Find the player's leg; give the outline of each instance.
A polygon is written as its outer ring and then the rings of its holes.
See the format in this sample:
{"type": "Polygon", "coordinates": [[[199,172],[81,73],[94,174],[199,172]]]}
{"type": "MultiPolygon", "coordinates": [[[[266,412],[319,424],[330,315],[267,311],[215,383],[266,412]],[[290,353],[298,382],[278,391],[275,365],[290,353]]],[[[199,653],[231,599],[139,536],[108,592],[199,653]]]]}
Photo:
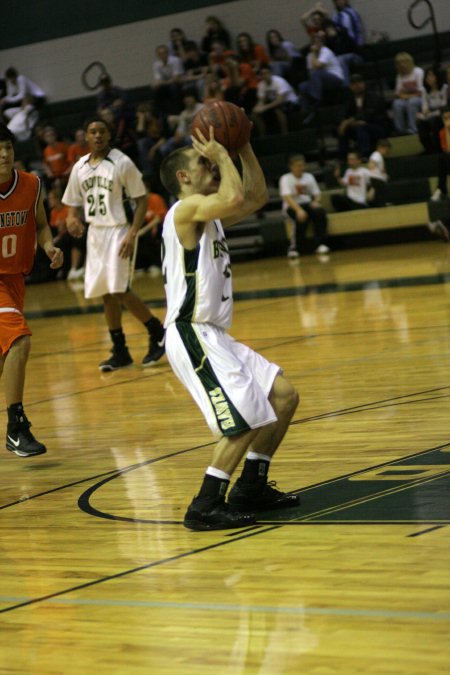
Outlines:
{"type": "Polygon", "coordinates": [[[26,366],[30,350],[30,335],[22,335],[13,342],[8,351],[2,358],[2,370],[8,418],[8,422],[6,438],[6,448],[20,456],[27,457],[42,454],[46,452],[45,446],[36,440],[30,430],[31,425],[26,416],[23,407],[23,398],[26,366]]]}
{"type": "Polygon", "coordinates": [[[232,436],[223,436],[214,449],[211,465],[207,469],[198,494],[192,501],[187,510],[184,520],[185,527],[195,530],[207,530],[243,527],[253,524],[255,520],[254,515],[247,512],[243,514],[236,509],[230,509],[225,502],[225,495],[229,485],[231,475],[241,460],[251,441],[257,433],[256,429],[232,436]]]}
{"type": "Polygon", "coordinates": [[[230,492],[228,500],[231,505],[241,511],[255,511],[298,506],[300,502],[299,495],[285,493],[275,488],[274,484],[268,483],[268,476],[271,460],[285,435],[299,402],[299,394],[284,376],[278,375],[273,384],[269,397],[270,402],[277,415],[277,421],[260,429],[251,441],[241,475],[237,480],[230,492]]]}
{"type": "Polygon", "coordinates": [[[161,359],[165,352],[165,333],[164,328],[159,319],[151,313],[146,304],[132,291],[128,291],[122,295],[123,303],[136,319],[143,323],[149,335],[149,348],[147,353],[142,362],[143,367],[153,366],[161,359]]]}
{"type": "Polygon", "coordinates": [[[113,293],[103,295],[104,312],[112,343],[111,356],[99,364],[99,369],[103,372],[110,372],[125,367],[130,366],[133,362],[132,358],[127,348],[125,335],[122,328],[122,311],[121,294],[113,293]]]}

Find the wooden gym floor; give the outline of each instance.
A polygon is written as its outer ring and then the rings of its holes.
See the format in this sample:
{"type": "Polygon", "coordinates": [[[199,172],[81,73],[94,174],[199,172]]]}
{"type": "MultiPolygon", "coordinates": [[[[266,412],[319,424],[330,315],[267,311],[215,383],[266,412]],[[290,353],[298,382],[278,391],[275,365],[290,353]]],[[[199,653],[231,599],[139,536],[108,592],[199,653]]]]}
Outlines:
{"type": "MultiPolygon", "coordinates": [[[[0,674],[108,674],[253,675],[353,673],[443,674],[450,670],[450,380],[450,247],[437,241],[424,243],[336,252],[322,262],[312,255],[291,263],[282,258],[234,264],[235,316],[231,333],[281,365],[301,394],[301,403],[270,473],[283,489],[301,492],[303,505],[295,513],[265,513],[256,527],[245,530],[193,534],[179,524],[208,463],[214,442],[193,402],[175,378],[165,360],[157,367],[143,371],[139,365],[147,343],[139,324],[126,314],[125,325],[135,367],[103,376],[96,367],[110,349],[103,317],[94,303],[84,302],[81,289],[63,282],[29,287],[27,305],[33,337],[25,401],[37,437],[49,446],[46,456],[26,460],[4,451],[0,454],[0,674]]],[[[136,278],[135,289],[164,316],[162,279],[136,278]]],[[[1,410],[1,429],[7,417],[1,410]]]]}

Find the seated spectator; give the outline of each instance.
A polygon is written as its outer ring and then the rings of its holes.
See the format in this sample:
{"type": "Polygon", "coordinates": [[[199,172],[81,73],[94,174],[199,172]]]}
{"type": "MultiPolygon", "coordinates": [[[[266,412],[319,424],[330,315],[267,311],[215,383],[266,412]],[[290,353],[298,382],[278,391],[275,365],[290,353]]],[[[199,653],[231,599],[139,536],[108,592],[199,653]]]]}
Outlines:
{"type": "Polygon", "coordinates": [[[321,2],[317,2],[314,7],[304,13],[300,18],[300,20],[309,38],[315,35],[319,32],[323,30],[323,23],[327,16],[327,10],[321,2]]]}
{"type": "Polygon", "coordinates": [[[34,105],[31,97],[27,95],[22,100],[21,105],[19,109],[10,120],[7,125],[8,129],[13,133],[18,142],[23,142],[32,138],[33,130],[39,118],[39,114],[34,105]]]}
{"type": "Polygon", "coordinates": [[[232,57],[228,57],[223,67],[225,76],[221,81],[221,86],[223,91],[224,99],[244,109],[246,114],[250,116],[256,103],[257,97],[258,75],[250,63],[242,63],[232,57]]]}
{"type": "Polygon", "coordinates": [[[327,230],[327,215],[320,203],[320,190],[315,178],[311,173],[305,172],[305,160],[303,155],[297,154],[289,157],[289,172],[281,177],[279,183],[279,192],[283,202],[282,209],[293,223],[292,234],[287,256],[293,258],[299,256],[299,248],[303,249],[307,226],[310,220],[313,226],[315,252],[319,254],[325,254],[330,251],[326,244],[327,230]]]}
{"type": "Polygon", "coordinates": [[[89,152],[89,146],[87,142],[85,133],[84,129],[80,128],[75,131],[75,138],[74,143],[70,144],[68,150],[68,160],[72,168],[76,161],[89,152]]]}
{"type": "Polygon", "coordinates": [[[417,113],[421,110],[422,104],[423,83],[424,73],[423,69],[415,66],[414,60],[411,55],[405,52],[401,52],[396,55],[395,60],[395,64],[397,71],[395,90],[395,99],[392,106],[395,128],[398,134],[404,135],[417,133],[417,113]]]}
{"type": "Polygon", "coordinates": [[[263,46],[255,43],[249,33],[241,32],[236,38],[238,60],[242,63],[249,63],[256,72],[264,65],[269,64],[269,57],[263,46]]]}
{"type": "Polygon", "coordinates": [[[441,152],[439,156],[438,173],[438,186],[431,199],[434,201],[438,201],[444,198],[448,198],[447,177],[450,173],[450,106],[443,108],[442,115],[443,128],[439,131],[440,146],[441,152]]]}
{"type": "Polygon", "coordinates": [[[439,138],[439,131],[441,127],[441,110],[446,106],[446,101],[447,85],[441,85],[441,74],[439,69],[435,67],[430,67],[426,69],[424,79],[424,90],[422,93],[422,108],[421,112],[417,113],[417,127],[420,140],[424,148],[425,153],[438,153],[440,149],[439,138]]]}
{"type": "Polygon", "coordinates": [[[307,113],[314,106],[321,102],[326,92],[341,90],[344,86],[344,74],[341,66],[335,54],[323,44],[323,38],[317,34],[311,38],[311,45],[310,50],[307,56],[308,80],[301,83],[299,87],[302,99],[302,107],[307,113]]]}
{"type": "Polygon", "coordinates": [[[358,12],[350,6],[349,0],[333,0],[335,6],[336,12],[331,16],[331,20],[338,26],[344,28],[353,42],[357,47],[361,47],[364,43],[364,29],[362,21],[358,12]]]}
{"type": "Polygon", "coordinates": [[[347,103],[344,120],[340,124],[338,128],[339,148],[338,153],[341,160],[345,159],[352,143],[356,150],[366,159],[375,147],[377,140],[386,136],[388,121],[386,111],[386,104],[383,98],[374,92],[367,90],[363,77],[359,74],[351,75],[350,86],[351,96],[347,103]]]}
{"type": "Polygon", "coordinates": [[[231,45],[231,41],[229,33],[218,18],[214,16],[208,16],[205,21],[205,29],[203,37],[201,41],[201,51],[208,55],[211,51],[213,42],[218,41],[224,44],[225,49],[229,49],[231,45]]]}
{"type": "Polygon", "coordinates": [[[183,98],[184,107],[179,116],[178,117],[178,123],[174,135],[161,145],[160,150],[161,155],[165,156],[169,154],[175,149],[189,145],[192,143],[191,136],[192,122],[196,114],[204,105],[198,102],[194,94],[190,93],[186,93],[183,98]]]}
{"type": "Polygon", "coordinates": [[[85,255],[86,239],[85,233],[81,238],[74,237],[68,233],[66,223],[68,212],[68,207],[63,204],[61,200],[62,194],[60,189],[56,188],[49,191],[47,198],[50,210],[49,223],[54,236],[52,241],[64,252],[64,263],[61,278],[67,277],[67,279],[71,281],[84,277],[84,269],[83,264],[85,255]]]}
{"type": "Polygon", "coordinates": [[[111,144],[115,147],[119,149],[131,158],[135,163],[138,161],[137,140],[137,136],[134,128],[129,125],[126,118],[122,115],[117,116],[111,108],[103,108],[100,116],[106,123],[111,133],[111,144]]]}
{"type": "Polygon", "coordinates": [[[96,99],[96,107],[98,115],[102,115],[103,111],[108,108],[112,111],[116,120],[120,118],[131,122],[134,118],[134,112],[128,101],[128,97],[125,91],[121,88],[113,84],[110,76],[105,74],[100,77],[100,90],[97,94],[96,99]]]}
{"type": "Polygon", "coordinates": [[[374,191],[371,185],[371,178],[370,171],[366,168],[361,166],[362,163],[360,153],[352,151],[348,153],[347,160],[348,168],[342,178],[340,176],[340,167],[336,168],[335,175],[338,181],[341,185],[346,187],[346,195],[336,194],[331,195],[331,199],[334,209],[339,212],[366,208],[370,207],[368,201],[372,201],[374,197],[374,191]]]}
{"type": "Polygon", "coordinates": [[[211,45],[211,49],[208,55],[208,60],[210,72],[214,73],[221,79],[225,77],[227,73],[226,64],[227,60],[230,58],[237,60],[237,56],[233,51],[226,47],[225,43],[219,40],[214,40],[211,45]]]}
{"type": "Polygon", "coordinates": [[[168,47],[170,55],[178,57],[183,61],[185,57],[185,46],[187,42],[186,36],[183,30],[179,28],[172,28],[170,31],[169,42],[168,47]]]}
{"type": "Polygon", "coordinates": [[[70,171],[70,165],[68,157],[68,145],[64,142],[58,140],[56,130],[52,127],[46,127],[44,137],[46,144],[43,155],[44,163],[44,169],[47,179],[49,187],[58,187],[62,188],[66,185],[70,171]]]}
{"type": "Polygon", "coordinates": [[[141,269],[148,270],[151,276],[159,276],[161,273],[161,235],[163,222],[168,209],[168,207],[163,197],[154,191],[151,179],[146,175],[144,182],[148,190],[147,203],[147,209],[144,224],[139,231],[139,236],[137,242],[137,253],[135,266],[136,270],[141,269]]]}
{"type": "Polygon", "coordinates": [[[154,100],[155,104],[158,108],[166,113],[172,114],[177,113],[181,110],[181,77],[184,73],[182,60],[178,57],[170,55],[166,45],[161,45],[156,48],[156,59],[153,63],[154,91],[154,100]]]}
{"type": "Polygon", "coordinates": [[[209,63],[207,55],[200,51],[196,43],[192,41],[187,41],[184,46],[184,51],[185,55],[183,61],[184,73],[181,78],[182,86],[184,90],[188,89],[196,88],[198,98],[202,100],[204,92],[205,80],[209,71],[209,63]]]}
{"type": "Polygon", "coordinates": [[[270,65],[273,73],[278,76],[283,77],[289,81],[291,76],[295,61],[301,58],[300,52],[296,48],[292,42],[284,39],[278,30],[272,29],[266,32],[266,43],[267,49],[270,59],[270,65]]]}
{"type": "Polygon", "coordinates": [[[321,36],[323,30],[324,43],[337,57],[344,73],[345,84],[349,85],[350,77],[350,71],[353,66],[362,63],[362,59],[358,53],[358,48],[356,44],[349,35],[346,29],[337,25],[329,19],[325,19],[322,26],[321,36]]]}
{"type": "Polygon", "coordinates": [[[284,134],[288,132],[288,116],[289,112],[298,106],[298,97],[289,83],[282,77],[273,74],[270,66],[266,65],[261,68],[260,73],[261,78],[257,88],[257,103],[253,108],[252,117],[257,131],[259,135],[265,135],[267,125],[271,133],[275,133],[278,131],[284,134]]]}
{"type": "Polygon", "coordinates": [[[389,177],[388,176],[385,165],[385,158],[389,153],[392,147],[390,141],[387,139],[380,139],[377,143],[376,149],[369,157],[368,167],[371,178],[371,185],[374,190],[374,198],[371,203],[371,206],[381,207],[386,205],[386,185],[389,177]]]}
{"type": "Polygon", "coordinates": [[[154,179],[158,176],[159,166],[161,159],[158,153],[162,145],[171,137],[171,131],[166,118],[164,115],[158,115],[150,104],[140,104],[137,109],[137,124],[136,129],[138,140],[138,152],[139,158],[138,165],[142,173],[154,179]]]}
{"type": "Polygon", "coordinates": [[[210,72],[206,78],[204,91],[202,101],[206,103],[213,100],[225,100],[225,96],[222,87],[222,81],[219,76],[216,72],[210,72]]]}
{"type": "Polygon", "coordinates": [[[45,93],[40,87],[25,76],[20,74],[14,67],[10,67],[5,71],[6,93],[0,100],[0,109],[6,119],[10,120],[15,114],[21,110],[22,101],[26,96],[31,98],[31,103],[38,109],[42,106],[45,101],[45,93]]]}

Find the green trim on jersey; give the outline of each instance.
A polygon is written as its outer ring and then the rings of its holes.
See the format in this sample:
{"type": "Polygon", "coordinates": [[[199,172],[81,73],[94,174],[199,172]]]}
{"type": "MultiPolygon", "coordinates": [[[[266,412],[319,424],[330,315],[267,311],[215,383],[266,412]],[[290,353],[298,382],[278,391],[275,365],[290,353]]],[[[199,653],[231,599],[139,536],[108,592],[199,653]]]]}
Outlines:
{"type": "Polygon", "coordinates": [[[191,250],[183,249],[184,261],[185,278],[187,286],[186,294],[182,305],[180,309],[177,321],[192,321],[195,310],[197,295],[197,273],[200,250],[200,244],[198,244],[196,248],[191,250]]]}
{"type": "Polygon", "coordinates": [[[201,343],[191,323],[182,321],[176,321],[176,327],[190,359],[192,365],[210,399],[211,405],[214,412],[218,426],[224,436],[232,436],[249,431],[250,427],[237,410],[222,388],[218,379],[205,353],[201,343]]]}

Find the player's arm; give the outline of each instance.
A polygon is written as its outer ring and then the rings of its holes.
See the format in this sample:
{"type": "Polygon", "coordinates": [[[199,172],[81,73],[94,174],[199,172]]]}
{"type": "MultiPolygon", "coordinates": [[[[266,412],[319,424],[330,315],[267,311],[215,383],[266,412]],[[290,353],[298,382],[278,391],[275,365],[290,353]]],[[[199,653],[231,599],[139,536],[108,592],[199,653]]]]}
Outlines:
{"type": "Polygon", "coordinates": [[[259,210],[267,203],[268,197],[268,193],[265,176],[250,144],[248,143],[239,151],[242,167],[242,181],[244,192],[244,204],[239,213],[224,219],[223,226],[228,227],[240,221],[244,218],[259,210]]]}
{"type": "Polygon", "coordinates": [[[202,224],[208,221],[216,219],[224,220],[238,213],[244,204],[244,190],[242,181],[238,171],[226,149],[214,140],[213,128],[210,126],[210,140],[206,140],[202,133],[197,131],[199,138],[192,136],[194,149],[203,157],[210,162],[217,165],[220,172],[220,182],[218,191],[209,195],[195,194],[183,199],[176,211],[175,218],[175,224],[178,236],[183,246],[187,248],[194,248],[201,236],[202,224]]]}
{"type": "Polygon", "coordinates": [[[135,243],[135,240],[141,227],[144,222],[147,208],[147,193],[133,198],[135,203],[134,215],[132,223],[119,249],[119,256],[124,259],[128,258],[132,255],[135,243]]]}
{"type": "Polygon", "coordinates": [[[53,270],[61,267],[64,259],[63,252],[59,248],[54,246],[53,241],[53,236],[50,228],[48,224],[46,213],[44,208],[42,194],[40,194],[36,215],[36,223],[37,241],[39,245],[45,252],[51,261],[50,266],[53,270]]]}

